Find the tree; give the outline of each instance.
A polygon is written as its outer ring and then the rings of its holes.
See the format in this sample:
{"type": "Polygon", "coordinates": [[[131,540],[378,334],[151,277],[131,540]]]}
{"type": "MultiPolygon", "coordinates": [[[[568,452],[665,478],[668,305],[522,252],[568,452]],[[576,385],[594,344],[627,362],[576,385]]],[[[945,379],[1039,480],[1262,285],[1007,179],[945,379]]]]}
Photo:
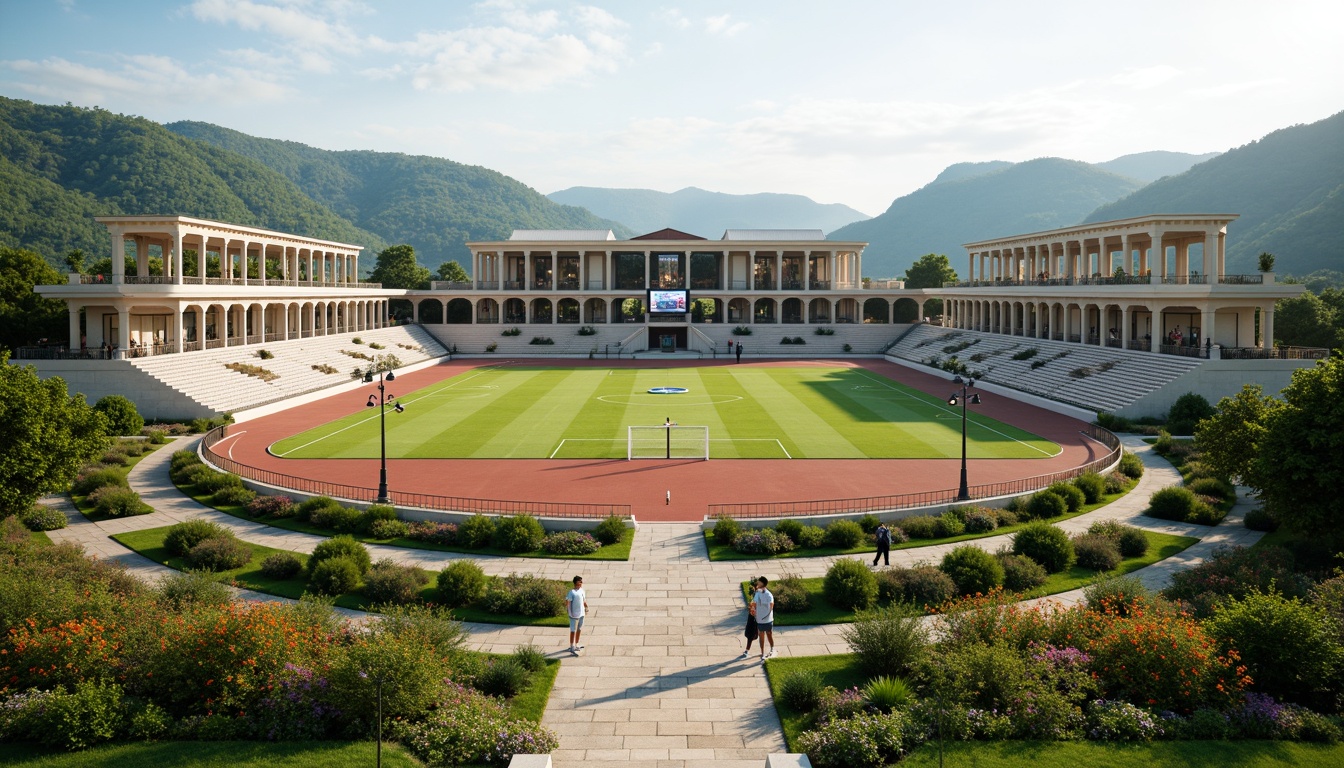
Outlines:
{"type": "Polygon", "coordinates": [[[929,253],[922,257],[907,269],[905,275],[905,287],[910,288],[941,288],[945,282],[957,281],[958,277],[956,272],[951,267],[947,255],[929,253]]]}
{"type": "Polygon", "coordinates": [[[1344,532],[1344,495],[1338,491],[1344,484],[1344,358],[1337,355],[1318,362],[1313,368],[1295,370],[1290,384],[1282,392],[1284,404],[1269,411],[1263,437],[1258,444],[1248,483],[1258,489],[1263,499],[1284,527],[1299,533],[1338,541],[1344,532]]]}
{"type": "Polygon", "coordinates": [[[133,402],[124,396],[118,395],[108,395],[98,399],[93,408],[107,419],[107,430],[109,434],[122,436],[133,435],[138,435],[144,427],[144,421],[133,402]]]}
{"type": "Polygon", "coordinates": [[[1258,270],[1263,273],[1272,272],[1274,269],[1276,258],[1274,254],[1267,252],[1262,252],[1258,258],[1258,270]]]}
{"type": "Polygon", "coordinates": [[[86,260],[86,255],[82,249],[75,249],[68,252],[64,259],[64,263],[72,273],[82,273],[86,260]]]}
{"type": "Polygon", "coordinates": [[[1340,320],[1334,306],[1308,291],[1297,297],[1279,300],[1276,304],[1274,329],[1276,340],[1286,345],[1332,348],[1340,341],[1340,334],[1337,326],[1340,320]]]}
{"type": "Polygon", "coordinates": [[[0,352],[0,444],[5,447],[0,453],[0,518],[29,510],[41,495],[66,490],[80,467],[98,457],[109,445],[105,418],[87,405],[82,395],[68,396],[65,382],[56,376],[42,381],[32,366],[9,365],[7,352],[0,352]]]}
{"type": "Polygon", "coordinates": [[[1214,415],[1199,422],[1195,432],[1195,442],[1203,454],[1201,461],[1212,469],[1218,476],[1231,479],[1241,478],[1246,483],[1251,484],[1251,476],[1270,415],[1281,403],[1273,398],[1265,396],[1260,385],[1245,385],[1237,395],[1220,399],[1214,415]]]}
{"type": "Polygon", "coordinates": [[[469,282],[471,278],[463,267],[455,260],[451,260],[440,263],[437,273],[438,279],[442,281],[459,282],[469,282]]]}
{"type": "Polygon", "coordinates": [[[1214,409],[1205,398],[1197,393],[1189,392],[1177,398],[1167,416],[1167,427],[1170,433],[1176,435],[1193,435],[1196,428],[1200,421],[1215,414],[1214,409]]]}
{"type": "Polygon", "coordinates": [[[67,278],[38,255],[30,251],[0,246],[0,349],[13,349],[24,345],[35,344],[44,338],[53,343],[67,341],[69,313],[64,301],[46,298],[34,292],[35,285],[59,285],[67,282],[67,278]]]}
{"type": "Polygon", "coordinates": [[[369,277],[370,282],[381,283],[384,288],[399,289],[417,289],[428,288],[431,272],[416,261],[414,246],[404,245],[389,246],[378,253],[376,265],[369,277]]]}

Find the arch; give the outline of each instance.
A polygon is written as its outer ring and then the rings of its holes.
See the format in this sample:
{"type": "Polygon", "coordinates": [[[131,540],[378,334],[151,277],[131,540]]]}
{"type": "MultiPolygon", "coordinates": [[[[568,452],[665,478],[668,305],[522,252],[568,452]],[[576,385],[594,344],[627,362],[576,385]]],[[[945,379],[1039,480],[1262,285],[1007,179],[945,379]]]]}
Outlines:
{"type": "Polygon", "coordinates": [[[776,303],[774,299],[768,298],[760,298],[755,303],[753,307],[753,323],[774,323],[779,321],[776,312],[776,303]]]}
{"type": "Polygon", "coordinates": [[[556,323],[576,324],[581,321],[580,311],[580,304],[576,299],[566,297],[557,302],[556,311],[556,323]]]}
{"type": "Polygon", "coordinates": [[[613,322],[642,322],[644,317],[644,299],[635,297],[618,298],[612,305],[613,315],[613,322]]]}
{"type": "Polygon", "coordinates": [[[495,324],[500,322],[500,313],[499,304],[495,299],[489,298],[484,298],[477,301],[476,306],[476,317],[475,322],[479,324],[495,324]]]}
{"type": "MultiPolygon", "coordinates": [[[[472,324],[472,304],[469,299],[458,297],[447,302],[441,322],[445,324],[472,324]]],[[[422,322],[426,322],[422,315],[422,322]]]]}
{"type": "Polygon", "coordinates": [[[781,321],[785,323],[795,324],[804,322],[803,309],[803,303],[801,299],[792,297],[782,301],[781,306],[781,321]]]}
{"type": "Polygon", "coordinates": [[[607,322],[606,312],[607,310],[607,303],[604,299],[598,298],[589,298],[584,302],[583,309],[583,322],[588,324],[597,323],[603,323],[607,322]]]}
{"type": "Polygon", "coordinates": [[[920,318],[920,309],[918,301],[911,297],[904,297],[897,299],[893,306],[894,322],[899,324],[915,322],[920,318]]]}
{"type": "Polygon", "coordinates": [[[747,299],[743,298],[734,298],[728,302],[728,317],[727,322],[732,323],[745,323],[750,321],[750,305],[747,299]]]}
{"type": "Polygon", "coordinates": [[[835,302],[835,313],[834,322],[839,323],[856,323],[861,322],[862,316],[862,311],[858,300],[851,298],[844,298],[835,302]]]}
{"type": "Polygon", "coordinates": [[[403,321],[413,317],[414,305],[410,299],[398,298],[387,300],[389,315],[399,321],[403,321]]]}
{"type": "Polygon", "coordinates": [[[825,298],[813,298],[809,303],[808,312],[808,323],[828,323],[832,322],[832,309],[830,300],[825,298]]]}
{"type": "Polygon", "coordinates": [[[552,303],[549,299],[543,298],[536,298],[531,301],[530,310],[530,322],[538,324],[549,324],[553,322],[553,308],[552,303]]]}
{"type": "Polygon", "coordinates": [[[514,297],[506,300],[504,304],[504,322],[516,324],[521,323],[526,323],[527,319],[526,310],[526,303],[520,298],[514,297]]]}
{"type": "Polygon", "coordinates": [[[425,324],[440,324],[444,322],[444,307],[441,300],[433,298],[427,298],[419,301],[416,306],[420,323],[425,324]]]}
{"type": "Polygon", "coordinates": [[[700,298],[693,301],[691,314],[693,323],[723,323],[723,310],[724,304],[722,300],[715,298],[700,298]]]}
{"type": "MultiPolygon", "coordinates": [[[[891,322],[891,306],[887,300],[879,298],[868,298],[862,303],[862,322],[866,324],[870,323],[877,324],[887,324],[891,322]]],[[[905,299],[909,303],[913,306],[913,300],[905,299]]]]}

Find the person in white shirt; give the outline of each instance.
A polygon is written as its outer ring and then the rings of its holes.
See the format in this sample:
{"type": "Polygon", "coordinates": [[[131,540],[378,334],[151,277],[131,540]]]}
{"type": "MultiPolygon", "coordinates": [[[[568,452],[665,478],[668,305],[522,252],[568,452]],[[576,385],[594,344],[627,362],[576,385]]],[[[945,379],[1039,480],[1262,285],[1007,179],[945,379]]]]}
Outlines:
{"type": "Polygon", "coordinates": [[[760,576],[756,582],[752,605],[761,639],[759,643],[760,653],[760,659],[763,663],[766,658],[775,656],[775,644],[773,639],[774,607],[775,600],[772,593],[767,589],[768,577],[760,576]],[[768,654],[765,648],[767,640],[770,647],[768,654]]]}
{"type": "Polygon", "coordinates": [[[566,596],[566,605],[570,623],[570,644],[569,651],[576,655],[584,646],[579,643],[585,615],[587,610],[586,594],[583,588],[583,578],[576,575],[573,579],[573,587],[566,596]]]}

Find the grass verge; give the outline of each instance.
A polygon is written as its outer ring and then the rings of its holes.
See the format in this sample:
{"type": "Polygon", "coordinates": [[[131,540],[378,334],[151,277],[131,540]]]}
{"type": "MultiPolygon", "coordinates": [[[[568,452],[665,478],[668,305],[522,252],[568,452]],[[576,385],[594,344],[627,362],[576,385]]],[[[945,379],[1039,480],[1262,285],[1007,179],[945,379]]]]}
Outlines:
{"type": "Polygon", "coordinates": [[[853,654],[830,655],[801,657],[779,657],[766,660],[765,667],[772,697],[783,728],[787,746],[791,752],[796,752],[797,739],[811,723],[810,713],[795,710],[782,700],[780,686],[785,678],[795,673],[806,671],[813,671],[819,674],[824,685],[829,685],[841,690],[864,685],[867,679],[855,662],[853,654]]]}
{"type": "MultiPolygon", "coordinates": [[[[81,495],[76,495],[72,493],[70,497],[78,510],[88,519],[93,522],[100,522],[114,518],[95,511],[94,505],[89,502],[87,496],[81,495]]],[[[124,478],[141,461],[156,451],[172,443],[158,444],[144,443],[149,449],[137,457],[128,457],[128,464],[114,467],[124,478]]],[[[148,514],[154,511],[151,507],[142,503],[142,510],[139,514],[148,514]]]]}
{"type": "Polygon", "coordinates": [[[904,768],[929,768],[942,764],[983,768],[1007,768],[1028,765],[1038,768],[1186,768],[1220,768],[1224,766],[1237,766],[1241,768],[1331,768],[1344,764],[1344,746],[1274,741],[1170,741],[1141,744],[1120,743],[1008,741],[992,742],[947,742],[941,764],[937,744],[926,744],[915,750],[899,764],[904,768]]]}
{"type": "MultiPolygon", "coordinates": [[[[218,573],[224,581],[255,591],[298,600],[307,590],[307,583],[302,574],[292,579],[276,579],[262,574],[260,564],[268,555],[285,551],[242,541],[252,552],[251,560],[242,568],[218,573]]],[[[187,570],[183,558],[171,555],[163,545],[170,526],[117,534],[111,537],[128,548],[156,562],[178,570],[187,570]]],[[[512,614],[497,614],[473,607],[453,608],[453,615],[458,620],[484,623],[535,626],[562,627],[569,624],[565,616],[531,617],[512,614]]],[[[355,593],[347,593],[336,597],[334,603],[339,607],[369,611],[372,604],[363,596],[355,593]]],[[[437,603],[437,591],[433,573],[426,572],[431,581],[420,591],[420,598],[427,603],[437,603]]],[[[293,552],[306,566],[307,555],[293,552]]]]}
{"type": "MultiPolygon", "coordinates": [[[[7,744],[0,757],[0,766],[15,768],[101,768],[105,766],[153,766],[157,768],[324,768],[335,765],[371,765],[375,763],[376,745],[372,742],[277,742],[209,741],[169,742],[108,745],[77,752],[68,752],[24,744],[7,744]]],[[[398,745],[384,742],[382,749],[383,764],[389,768],[417,768],[423,765],[398,745]]]]}

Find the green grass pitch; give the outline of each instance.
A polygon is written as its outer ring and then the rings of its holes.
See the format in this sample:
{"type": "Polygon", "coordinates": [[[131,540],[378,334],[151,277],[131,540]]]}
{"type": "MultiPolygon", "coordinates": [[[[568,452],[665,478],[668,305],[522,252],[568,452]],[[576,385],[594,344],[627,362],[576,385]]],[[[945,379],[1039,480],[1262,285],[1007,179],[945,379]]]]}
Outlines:
{"type": "MultiPolygon", "coordinates": [[[[407,412],[386,414],[389,458],[544,458],[573,459],[626,458],[628,425],[662,425],[667,417],[682,425],[709,426],[710,458],[947,458],[960,456],[960,408],[862,369],[818,366],[762,367],[715,366],[649,370],[518,366],[479,368],[414,392],[396,393],[396,382],[388,386],[407,412]],[[659,395],[647,393],[653,387],[686,387],[686,394],[659,395]]],[[[377,410],[369,409],[277,442],[272,453],[286,458],[375,458],[380,454],[377,410]]],[[[972,458],[1046,458],[1061,451],[1057,445],[1025,431],[979,415],[968,411],[968,455],[972,458]]]]}

